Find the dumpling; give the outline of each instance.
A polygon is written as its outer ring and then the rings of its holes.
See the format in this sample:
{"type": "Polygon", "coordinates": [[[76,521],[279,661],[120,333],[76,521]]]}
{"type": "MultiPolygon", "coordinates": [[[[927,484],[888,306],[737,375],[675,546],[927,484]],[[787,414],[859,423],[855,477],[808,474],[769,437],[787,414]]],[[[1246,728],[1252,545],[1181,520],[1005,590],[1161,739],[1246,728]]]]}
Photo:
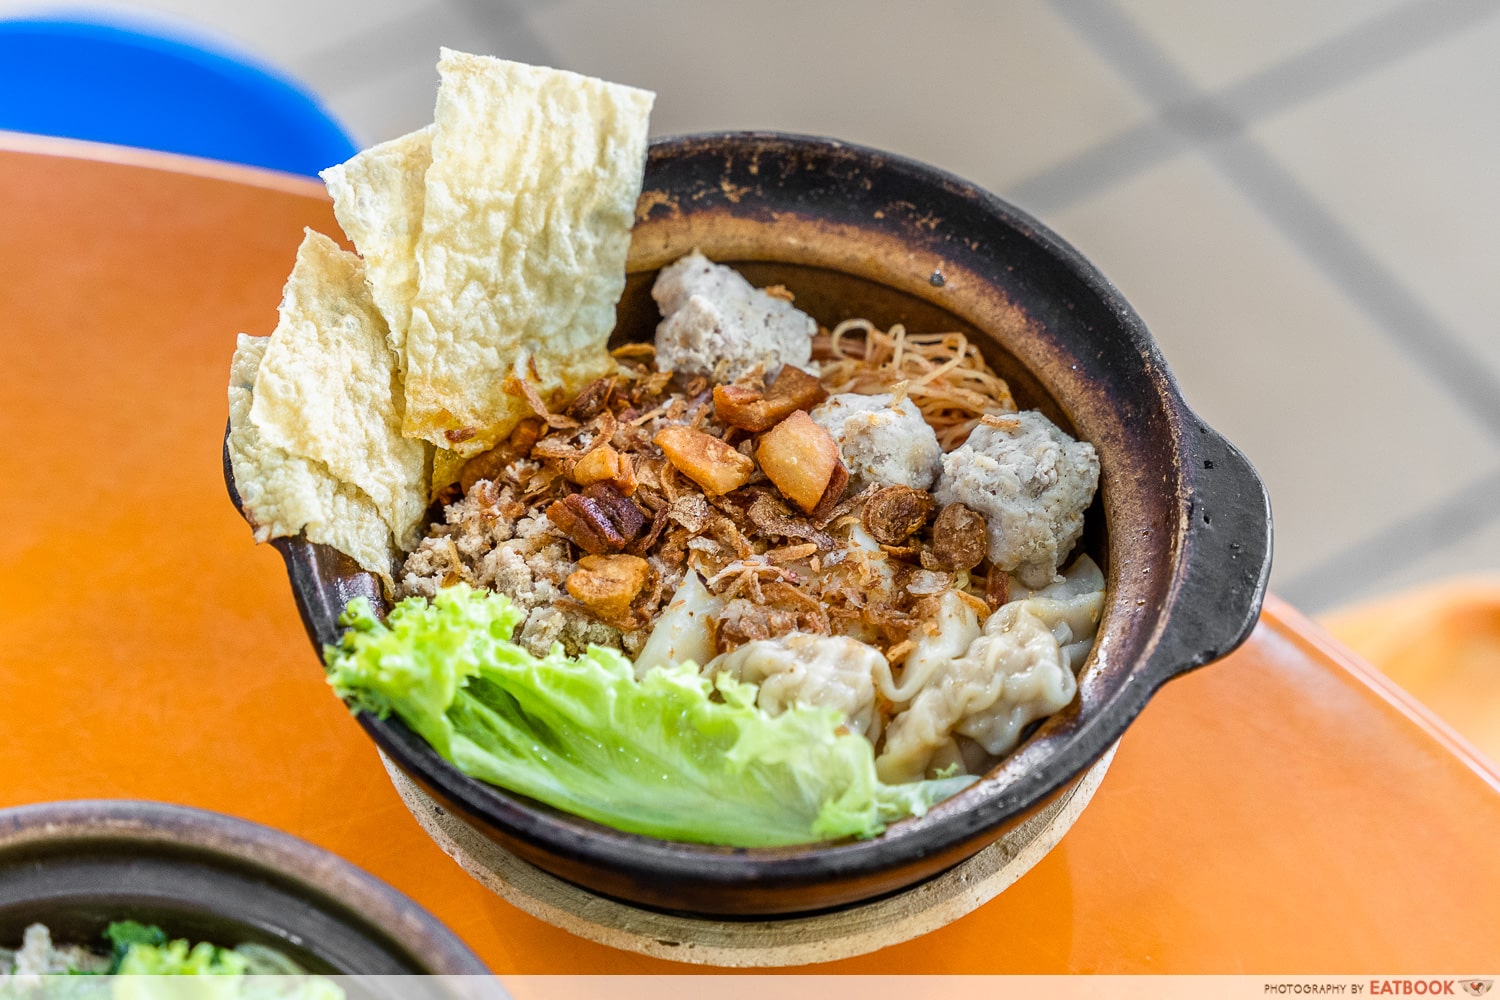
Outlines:
{"type": "Polygon", "coordinates": [[[710,676],[726,673],[736,680],[759,685],[756,705],[774,717],[793,705],[828,707],[843,713],[848,728],[874,741],[880,736],[881,720],[876,710],[875,670],[887,668],[885,658],[878,650],[853,638],[794,632],[774,639],[750,641],[711,660],[704,672],[710,676]]]}
{"type": "Polygon", "coordinates": [[[1076,693],[1075,663],[1082,663],[1092,643],[1103,607],[1103,578],[1096,565],[1084,555],[1072,566],[1064,580],[1022,599],[1005,604],[986,620],[982,632],[962,656],[934,671],[908,708],[892,720],[876,765],[880,777],[888,783],[922,779],[938,762],[951,762],[955,736],[967,737],[995,757],[1014,749],[1026,724],[1066,707],[1076,693]]]}
{"type": "Polygon", "coordinates": [[[1102,572],[1089,556],[1081,555],[1068,569],[1062,579],[1039,590],[1019,593],[1014,599],[1030,602],[1033,612],[1045,622],[1053,633],[1074,671],[1081,667],[1092,647],[1102,613],[1105,582],[1102,572]]]}
{"type": "Polygon", "coordinates": [[[635,661],[635,675],[640,680],[651,668],[691,662],[700,665],[706,664],[715,653],[710,620],[722,610],[724,601],[709,592],[696,572],[689,570],[656,622],[649,637],[635,661]]]}
{"type": "Polygon", "coordinates": [[[1059,710],[1071,701],[1076,691],[1076,679],[1070,664],[1047,622],[1034,613],[1035,605],[1023,601],[1003,608],[987,621],[985,633],[971,647],[965,659],[980,665],[981,672],[992,678],[988,688],[996,692],[983,707],[972,704],[954,730],[974,740],[994,756],[1002,755],[1014,748],[1025,725],[1059,710]]]}
{"type": "Polygon", "coordinates": [[[888,668],[882,670],[877,679],[881,694],[895,705],[906,705],[925,687],[934,674],[951,661],[964,655],[981,633],[979,618],[971,606],[950,590],[940,599],[938,612],[934,620],[923,629],[912,650],[904,659],[900,682],[895,682],[888,668]]]}

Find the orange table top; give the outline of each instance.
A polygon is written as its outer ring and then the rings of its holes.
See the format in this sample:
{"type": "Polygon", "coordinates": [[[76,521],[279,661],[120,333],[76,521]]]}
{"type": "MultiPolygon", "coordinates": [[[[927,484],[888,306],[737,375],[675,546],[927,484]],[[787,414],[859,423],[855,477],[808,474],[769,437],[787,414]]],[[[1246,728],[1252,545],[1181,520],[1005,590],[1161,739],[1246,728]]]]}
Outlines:
{"type": "MultiPolygon", "coordinates": [[[[499,973],[631,973],[693,970],[584,942],[512,908],[469,879],[425,837],[397,799],[369,741],[324,684],[275,550],[256,546],[226,497],[220,469],[228,363],[237,332],[268,333],[303,225],[338,232],[318,183],[168,156],[0,135],[0,634],[0,806],[82,797],[141,797],[210,808],[279,827],[336,852],[391,883],[439,916],[499,973]]],[[[866,973],[1393,973],[1494,968],[1500,956],[1500,776],[1433,718],[1274,599],[1249,643],[1227,660],[1169,684],[1128,733],[1095,800],[1058,848],[1009,890],[971,915],[922,939],[816,969],[866,973]]]]}

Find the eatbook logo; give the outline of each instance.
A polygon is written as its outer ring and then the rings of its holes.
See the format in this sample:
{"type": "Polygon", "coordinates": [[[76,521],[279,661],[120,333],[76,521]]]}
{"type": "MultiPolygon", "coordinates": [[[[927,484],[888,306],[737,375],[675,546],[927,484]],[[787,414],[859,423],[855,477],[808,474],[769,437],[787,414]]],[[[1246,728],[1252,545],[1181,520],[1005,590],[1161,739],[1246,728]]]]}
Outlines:
{"type": "Polygon", "coordinates": [[[1489,992],[1495,980],[1475,980],[1468,980],[1461,983],[1463,989],[1468,995],[1477,997],[1482,996],[1489,992]]]}

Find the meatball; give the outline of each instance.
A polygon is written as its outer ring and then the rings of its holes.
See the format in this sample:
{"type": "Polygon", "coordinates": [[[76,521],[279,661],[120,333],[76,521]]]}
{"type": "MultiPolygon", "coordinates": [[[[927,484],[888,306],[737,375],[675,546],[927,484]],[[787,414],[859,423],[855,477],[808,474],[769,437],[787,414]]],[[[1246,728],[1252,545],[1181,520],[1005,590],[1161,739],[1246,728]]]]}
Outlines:
{"type": "Polygon", "coordinates": [[[931,487],[941,467],[942,451],[935,434],[913,402],[904,398],[897,404],[889,394],[846,393],[833,396],[810,412],[813,420],[830,433],[838,444],[841,458],[851,477],[851,485],[856,489],[872,484],[902,485],[921,490],[931,487]]]}
{"type": "Polygon", "coordinates": [[[1092,444],[1076,441],[1037,411],[1026,411],[1001,418],[991,418],[973,431],[965,445],[944,456],[935,496],[940,504],[961,503],[984,516],[988,527],[988,557],[996,567],[1016,575],[1028,588],[1044,587],[1056,578],[1058,567],[1081,535],[1084,515],[1097,487],[1100,467],[1092,444]]]}
{"type": "Polygon", "coordinates": [[[806,368],[811,356],[811,342],[817,322],[787,301],[755,288],[732,268],[714,264],[696,250],[660,271],[651,292],[664,317],[656,330],[656,361],[660,370],[705,375],[717,374],[730,382],[759,366],[768,379],[775,376],[785,364],[806,368]]]}

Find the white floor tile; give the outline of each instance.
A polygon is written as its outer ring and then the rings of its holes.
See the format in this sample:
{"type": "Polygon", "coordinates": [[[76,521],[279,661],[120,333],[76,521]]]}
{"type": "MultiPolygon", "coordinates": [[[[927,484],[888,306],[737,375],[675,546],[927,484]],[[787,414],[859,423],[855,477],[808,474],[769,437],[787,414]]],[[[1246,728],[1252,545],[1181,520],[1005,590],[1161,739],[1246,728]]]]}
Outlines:
{"type": "Polygon", "coordinates": [[[1131,0],[1122,7],[1131,19],[1196,85],[1210,90],[1238,80],[1331,39],[1401,5],[1405,0],[1258,0],[1246,3],[1209,0],[1131,0]]]}
{"type": "MultiPolygon", "coordinates": [[[[1344,606],[1372,598],[1457,578],[1472,576],[1495,576],[1500,573],[1500,518],[1495,518],[1476,530],[1467,533],[1450,544],[1434,547],[1418,558],[1402,565],[1395,571],[1370,580],[1355,582],[1340,602],[1344,606]]],[[[1500,494],[1494,498],[1495,507],[1500,507],[1500,494]]]]}
{"type": "Polygon", "coordinates": [[[1481,358],[1500,374],[1500,183],[1500,20],[1497,16],[1481,28],[1421,52],[1323,98],[1269,120],[1255,130],[1256,138],[1396,275],[1481,358]]]}
{"type": "Polygon", "coordinates": [[[544,65],[556,61],[525,20],[529,12],[542,5],[543,0],[426,0],[404,16],[332,43],[327,50],[298,60],[299,75],[318,93],[362,145],[388,139],[431,123],[437,82],[436,66],[442,46],[544,65]]]}
{"type": "Polygon", "coordinates": [[[0,0],[0,17],[93,13],[185,30],[195,35],[227,43],[286,71],[306,55],[326,49],[330,44],[402,18],[413,10],[430,6],[433,0],[252,0],[231,3],[218,0],[90,0],[86,2],[50,3],[45,0],[0,0]]]}
{"type": "Polygon", "coordinates": [[[1140,100],[1040,1],[902,3],[891,0],[854,4],[818,0],[769,0],[752,6],[647,0],[627,4],[604,0],[559,0],[533,14],[532,23],[567,68],[654,89],[659,94],[652,126],[656,134],[751,128],[822,134],[911,155],[990,187],[1002,188],[1145,118],[1140,100]]]}
{"type": "Polygon", "coordinates": [[[429,3],[422,11],[387,29],[367,32],[351,40],[345,48],[331,50],[326,57],[300,62],[300,75],[320,94],[328,107],[350,132],[358,145],[364,146],[395,137],[432,123],[438,78],[436,67],[441,46],[468,51],[489,52],[494,48],[474,23],[451,4],[429,3]]]}
{"type": "Polygon", "coordinates": [[[438,81],[435,58],[427,62],[410,64],[399,70],[325,95],[324,102],[329,111],[345,126],[357,145],[362,148],[414,131],[432,122],[438,81]]]}
{"type": "Polygon", "coordinates": [[[1276,525],[1275,581],[1293,579],[1394,521],[1424,509],[1500,464],[1500,449],[1375,330],[1366,319],[1202,160],[1184,156],[1047,220],[1095,261],[1137,308],[1156,337],[1191,406],[1247,453],[1269,485],[1276,525]]]}

